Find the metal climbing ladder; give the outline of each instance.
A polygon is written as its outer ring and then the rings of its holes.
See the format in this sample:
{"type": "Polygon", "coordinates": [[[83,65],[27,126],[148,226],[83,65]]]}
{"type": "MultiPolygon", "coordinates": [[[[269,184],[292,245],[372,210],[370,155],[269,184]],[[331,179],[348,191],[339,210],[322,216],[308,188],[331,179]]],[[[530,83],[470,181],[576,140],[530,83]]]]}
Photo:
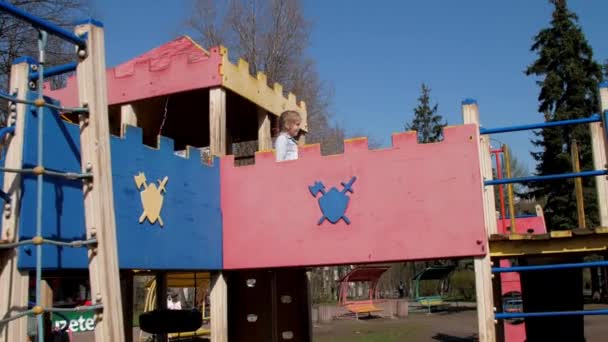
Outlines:
{"type": "MultiPolygon", "coordinates": [[[[600,227],[590,229],[583,227],[575,227],[579,235],[596,236],[598,240],[603,239],[608,222],[608,185],[606,163],[608,156],[606,146],[608,139],[608,83],[600,84],[601,112],[583,118],[495,128],[480,128],[481,142],[481,166],[484,183],[487,234],[491,237],[495,235],[498,239],[516,242],[524,240],[524,234],[497,234],[497,225],[493,186],[497,185],[572,179],[587,177],[595,177],[600,223],[600,227]],[[524,177],[493,179],[490,155],[489,135],[494,134],[575,125],[589,125],[594,165],[594,170],[524,177]]],[[[522,244],[512,250],[518,250],[509,256],[501,255],[494,256],[494,261],[517,259],[524,264],[513,266],[493,266],[489,255],[476,266],[478,301],[478,320],[480,324],[480,341],[505,340],[500,329],[505,320],[519,319],[526,321],[526,339],[538,341],[538,330],[544,339],[550,340],[555,335],[562,334],[566,328],[573,336],[558,336],[565,339],[580,338],[580,332],[570,325],[544,320],[567,317],[598,315],[608,315],[608,309],[583,310],[570,309],[574,304],[568,303],[568,309],[540,308],[536,303],[530,305],[529,300],[540,290],[530,291],[530,287],[524,288],[522,297],[523,307],[515,312],[508,312],[500,303],[503,298],[500,289],[500,275],[504,273],[519,273],[523,279],[528,276],[527,285],[538,284],[539,278],[548,283],[556,279],[563,282],[551,289],[541,288],[543,292],[541,304],[546,307],[547,302],[557,302],[563,299],[558,296],[553,296],[551,291],[565,286],[566,280],[561,273],[556,274],[551,272],[608,266],[608,261],[571,262],[570,260],[582,260],[583,255],[603,252],[606,248],[583,241],[577,243],[573,239],[556,247],[548,248],[553,241],[568,237],[577,237],[569,232],[552,232],[536,241],[545,241],[546,250],[531,249],[527,252],[522,244]],[[534,321],[535,329],[529,328],[534,321]],[[554,328],[549,334],[548,328],[554,328]],[[557,237],[551,242],[553,236],[557,237]]],[[[469,116],[468,123],[479,123],[479,115],[476,102],[468,99],[463,105],[463,112],[469,116]]],[[[574,298],[574,303],[582,308],[582,292],[580,299],[574,298]]],[[[582,279],[582,276],[567,274],[572,279],[582,279]]],[[[573,281],[573,289],[569,293],[578,290],[576,281],[573,281]]],[[[511,218],[515,216],[511,208],[511,218]]],[[[584,331],[584,327],[581,323],[580,328],[584,331]]]]}
{"type": "Polygon", "coordinates": [[[0,97],[9,101],[8,126],[0,131],[0,138],[8,140],[8,146],[4,166],[0,170],[5,173],[3,190],[0,194],[4,201],[2,229],[0,239],[0,341],[26,341],[26,316],[34,315],[37,319],[37,341],[45,341],[44,313],[61,312],[65,309],[44,306],[41,300],[42,268],[42,244],[51,244],[69,247],[87,247],[88,251],[92,306],[80,307],[76,310],[95,310],[95,341],[125,341],[123,323],[113,201],[106,87],[104,36],[102,24],[93,20],[88,20],[77,24],[74,33],[36,17],[6,2],[0,1],[0,10],[32,25],[39,33],[38,42],[39,52],[38,61],[28,58],[20,58],[12,65],[9,94],[0,93],[0,97]],[[64,178],[82,181],[85,215],[86,239],[78,241],[56,241],[43,237],[43,181],[64,178]],[[79,114],[82,170],[78,172],[56,172],[44,168],[43,120],[46,114],[75,113],[79,114]],[[71,71],[77,72],[80,108],[62,108],[46,101],[43,95],[44,79],[71,71]],[[36,234],[33,238],[20,241],[18,234],[21,193],[22,174],[35,175],[37,185],[36,234]],[[45,69],[45,50],[48,33],[76,45],[78,62],[45,69]],[[37,166],[27,169],[23,168],[24,117],[31,108],[36,108],[38,118],[37,155],[37,166]],[[36,258],[36,301],[34,306],[28,309],[28,273],[17,268],[17,248],[24,245],[35,245],[36,258]]]}

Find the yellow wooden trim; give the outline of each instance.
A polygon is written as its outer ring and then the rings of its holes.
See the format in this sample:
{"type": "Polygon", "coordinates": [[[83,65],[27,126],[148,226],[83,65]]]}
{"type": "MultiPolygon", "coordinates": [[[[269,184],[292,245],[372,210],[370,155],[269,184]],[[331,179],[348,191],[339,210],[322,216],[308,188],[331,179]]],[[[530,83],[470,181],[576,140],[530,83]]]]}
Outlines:
{"type": "Polygon", "coordinates": [[[594,229],[595,233],[600,234],[604,234],[608,233],[608,227],[599,227],[594,229]]]}
{"type": "Polygon", "coordinates": [[[351,142],[359,141],[363,140],[367,140],[369,138],[365,137],[356,137],[352,138],[346,139],[345,138],[344,143],[351,142]]]}
{"type": "Polygon", "coordinates": [[[306,144],[300,147],[300,149],[310,149],[319,148],[320,150],[321,145],[319,143],[315,143],[313,144],[306,144]]]}
{"type": "Polygon", "coordinates": [[[529,239],[528,235],[516,233],[513,233],[508,235],[509,240],[514,241],[518,240],[522,240],[529,239]]]}
{"type": "Polygon", "coordinates": [[[504,240],[490,241],[490,257],[508,257],[530,255],[584,253],[604,251],[608,251],[608,234],[590,234],[587,235],[557,238],[544,240],[534,240],[530,239],[520,240],[504,240]]]}
{"type": "Polygon", "coordinates": [[[220,73],[222,77],[222,85],[226,88],[234,92],[261,107],[273,115],[278,116],[285,110],[294,110],[301,114],[302,120],[301,126],[304,131],[308,131],[307,111],[305,103],[301,101],[297,104],[295,94],[289,93],[286,98],[283,94],[283,86],[275,82],[272,88],[268,86],[266,74],[259,72],[254,78],[249,72],[249,65],[246,61],[239,59],[236,65],[231,63],[228,56],[228,49],[220,45],[220,53],[222,56],[222,62],[220,66],[220,73]]]}
{"type": "Polygon", "coordinates": [[[552,231],[550,232],[551,238],[558,238],[571,237],[572,235],[572,231],[568,230],[564,230],[562,231],[552,231]]]}

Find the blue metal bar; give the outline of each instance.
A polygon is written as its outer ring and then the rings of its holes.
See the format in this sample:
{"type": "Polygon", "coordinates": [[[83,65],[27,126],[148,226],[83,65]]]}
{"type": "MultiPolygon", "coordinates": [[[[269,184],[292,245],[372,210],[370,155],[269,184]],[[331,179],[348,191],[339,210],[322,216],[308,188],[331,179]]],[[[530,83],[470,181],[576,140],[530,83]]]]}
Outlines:
{"type": "Polygon", "coordinates": [[[550,312],[544,312],[522,313],[499,313],[495,314],[495,319],[512,319],[517,318],[540,317],[544,317],[567,316],[580,316],[603,315],[608,315],[608,309],[601,309],[597,310],[586,310],[572,311],[550,312]]]}
{"type": "Polygon", "coordinates": [[[501,133],[518,131],[527,130],[531,130],[550,127],[554,127],[572,125],[590,123],[602,121],[602,117],[598,114],[594,114],[587,118],[576,119],[557,121],[545,122],[533,124],[513,126],[502,127],[496,128],[480,128],[480,134],[483,135],[501,133]]]}
{"type": "Polygon", "coordinates": [[[48,22],[29,13],[5,1],[0,1],[0,10],[7,12],[13,16],[26,22],[37,28],[45,31],[74,44],[79,46],[81,48],[86,48],[86,41],[73,33],[55,24],[48,22]]]}
{"type": "Polygon", "coordinates": [[[5,99],[12,102],[23,103],[24,101],[17,98],[16,97],[6,93],[2,91],[0,91],[0,98],[5,99]]]}
{"type": "Polygon", "coordinates": [[[496,267],[492,268],[492,273],[499,273],[520,272],[527,271],[548,270],[578,268],[597,267],[601,267],[608,266],[608,261],[591,261],[593,262],[572,263],[545,265],[520,266],[502,267],[496,267]]]}
{"type": "Polygon", "coordinates": [[[97,305],[83,306],[79,306],[71,308],[45,308],[45,311],[50,312],[74,312],[72,311],[80,312],[84,312],[98,310],[103,308],[103,304],[95,304],[97,305]]]}
{"type": "MultiPolygon", "coordinates": [[[[537,217],[537,215],[533,214],[523,214],[521,215],[516,215],[515,218],[528,218],[537,217]]],[[[511,217],[508,213],[505,217],[506,219],[510,219],[511,217]]]]}
{"type": "MultiPolygon", "coordinates": [[[[48,68],[44,70],[43,78],[47,78],[59,75],[70,72],[75,71],[79,63],[73,62],[65,64],[48,68]]],[[[29,76],[29,81],[34,81],[38,80],[38,72],[32,72],[29,76]]]]}
{"type": "MultiPolygon", "coordinates": [[[[47,175],[71,180],[88,179],[94,178],[92,173],[86,173],[64,172],[58,172],[45,169],[42,172],[43,175],[47,175]]],[[[0,166],[0,172],[16,173],[25,174],[36,174],[40,171],[35,171],[35,169],[31,168],[22,169],[6,168],[0,166]]]]}
{"type": "Polygon", "coordinates": [[[10,195],[9,195],[2,190],[0,190],[0,198],[6,202],[6,203],[10,203],[11,202],[11,198],[10,195]]]}
{"type": "MultiPolygon", "coordinates": [[[[97,239],[80,240],[76,240],[68,242],[48,239],[43,238],[41,242],[42,244],[46,244],[67,247],[77,248],[90,245],[97,244],[97,239]]],[[[34,239],[29,239],[27,240],[22,240],[17,242],[5,243],[0,244],[0,249],[7,249],[25,245],[29,245],[34,244],[34,239]]]]}
{"type": "Polygon", "coordinates": [[[0,139],[4,138],[4,136],[9,134],[14,133],[14,126],[7,126],[9,127],[4,127],[0,129],[0,139]]]}
{"type": "Polygon", "coordinates": [[[14,315],[4,319],[0,319],[0,327],[5,324],[13,320],[29,315],[33,313],[33,310],[31,309],[29,310],[20,312],[14,315]]]}
{"type": "Polygon", "coordinates": [[[496,179],[484,181],[484,185],[489,186],[502,184],[521,183],[542,181],[564,179],[582,177],[587,177],[607,175],[608,171],[606,170],[595,170],[591,171],[587,171],[567,173],[550,175],[534,176],[520,177],[512,178],[496,179]]]}
{"type": "MultiPolygon", "coordinates": [[[[67,113],[73,113],[84,114],[88,113],[88,108],[84,107],[77,107],[73,108],[67,107],[61,107],[44,101],[43,107],[44,106],[55,109],[60,112],[67,113]]],[[[34,101],[26,100],[19,99],[15,97],[0,91],[0,98],[2,98],[12,102],[19,103],[27,104],[29,105],[36,106],[36,103],[34,101]]]]}

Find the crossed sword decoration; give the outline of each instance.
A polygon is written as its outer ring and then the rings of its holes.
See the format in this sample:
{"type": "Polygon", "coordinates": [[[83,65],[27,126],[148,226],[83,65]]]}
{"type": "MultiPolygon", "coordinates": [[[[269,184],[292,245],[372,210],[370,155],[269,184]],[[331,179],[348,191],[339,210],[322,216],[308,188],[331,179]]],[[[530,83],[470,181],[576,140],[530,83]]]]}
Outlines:
{"type": "MultiPolygon", "coordinates": [[[[143,186],[144,187],[144,191],[147,190],[148,186],[147,180],[144,174],[140,173],[139,175],[135,176],[135,181],[138,189],[139,189],[143,186]]],[[[164,177],[162,180],[158,180],[158,193],[162,195],[162,192],[166,192],[165,186],[168,181],[168,177],[164,177]]],[[[144,211],[140,217],[139,220],[140,223],[144,221],[148,214],[144,209],[144,211]]],[[[164,223],[160,215],[158,215],[158,220],[161,226],[164,226],[164,223]]]]}

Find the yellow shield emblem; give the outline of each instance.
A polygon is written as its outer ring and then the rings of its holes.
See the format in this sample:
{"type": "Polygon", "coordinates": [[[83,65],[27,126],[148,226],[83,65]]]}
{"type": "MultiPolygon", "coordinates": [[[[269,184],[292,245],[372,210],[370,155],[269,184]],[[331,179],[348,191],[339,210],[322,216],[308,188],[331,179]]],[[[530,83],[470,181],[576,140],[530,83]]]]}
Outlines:
{"type": "Polygon", "coordinates": [[[142,173],[134,177],[136,185],[138,189],[145,188],[140,194],[143,211],[139,219],[139,223],[141,223],[147,218],[150,223],[153,224],[158,220],[161,227],[165,225],[160,215],[164,199],[163,192],[167,192],[165,186],[168,180],[168,177],[164,177],[162,181],[158,179],[159,186],[157,187],[155,183],[147,184],[145,175],[142,173]]]}

